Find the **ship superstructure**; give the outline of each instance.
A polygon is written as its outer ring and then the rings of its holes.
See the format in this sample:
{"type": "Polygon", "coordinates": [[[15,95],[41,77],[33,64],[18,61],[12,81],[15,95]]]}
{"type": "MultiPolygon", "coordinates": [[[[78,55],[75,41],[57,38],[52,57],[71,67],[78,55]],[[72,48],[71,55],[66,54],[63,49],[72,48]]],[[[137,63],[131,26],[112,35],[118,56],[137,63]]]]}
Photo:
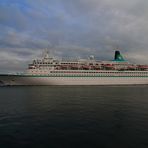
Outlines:
{"type": "Polygon", "coordinates": [[[28,65],[28,68],[25,73],[21,74],[9,75],[3,74],[5,75],[0,75],[0,83],[2,84],[15,85],[107,85],[140,84],[148,84],[148,65],[144,65],[132,64],[125,60],[118,50],[116,50],[115,53],[114,59],[110,61],[103,61],[97,60],[93,57],[95,56],[91,56],[87,59],[67,60],[60,60],[53,57],[49,55],[48,51],[45,52],[43,58],[41,59],[33,60],[33,62],[32,63],[28,65]]]}
{"type": "Polygon", "coordinates": [[[115,55],[114,60],[110,61],[101,61],[95,60],[94,56],[90,56],[89,59],[85,59],[71,60],[58,60],[50,56],[49,56],[48,52],[45,53],[43,59],[38,60],[33,60],[32,64],[29,64],[26,74],[31,75],[49,75],[55,73],[85,73],[92,73],[111,72],[117,73],[126,72],[131,72],[135,73],[138,71],[142,72],[144,71],[148,71],[148,65],[140,65],[132,64],[125,60],[119,51],[115,51],[115,55]]]}

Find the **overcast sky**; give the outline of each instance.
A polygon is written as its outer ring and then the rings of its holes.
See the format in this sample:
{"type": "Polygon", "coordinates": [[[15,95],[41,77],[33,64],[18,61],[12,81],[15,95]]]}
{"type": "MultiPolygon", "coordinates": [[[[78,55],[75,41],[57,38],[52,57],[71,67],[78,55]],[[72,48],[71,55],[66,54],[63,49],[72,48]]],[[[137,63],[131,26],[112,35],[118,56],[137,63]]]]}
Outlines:
{"type": "Polygon", "coordinates": [[[61,57],[81,57],[86,58],[90,55],[95,55],[97,59],[111,60],[113,58],[114,48],[119,47],[124,56],[131,62],[144,63],[148,63],[148,0],[74,0],[0,0],[0,72],[18,71],[23,70],[32,59],[40,56],[44,48],[48,48],[53,55],[61,57]]]}

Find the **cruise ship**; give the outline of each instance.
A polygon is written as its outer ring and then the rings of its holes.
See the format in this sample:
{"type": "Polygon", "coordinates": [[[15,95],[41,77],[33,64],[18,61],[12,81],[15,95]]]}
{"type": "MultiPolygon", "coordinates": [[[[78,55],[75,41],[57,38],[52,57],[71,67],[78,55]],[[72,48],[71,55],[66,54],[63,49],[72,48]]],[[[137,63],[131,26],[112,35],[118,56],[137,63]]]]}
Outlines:
{"type": "Polygon", "coordinates": [[[0,84],[1,86],[12,85],[131,85],[144,84],[148,84],[148,65],[145,65],[133,64],[124,59],[119,50],[116,50],[115,53],[113,60],[109,61],[103,61],[97,60],[93,57],[95,56],[91,56],[87,59],[67,60],[60,60],[53,57],[49,55],[48,51],[45,52],[43,57],[40,59],[33,60],[31,64],[28,65],[28,67],[25,72],[17,74],[0,74],[0,84]]]}

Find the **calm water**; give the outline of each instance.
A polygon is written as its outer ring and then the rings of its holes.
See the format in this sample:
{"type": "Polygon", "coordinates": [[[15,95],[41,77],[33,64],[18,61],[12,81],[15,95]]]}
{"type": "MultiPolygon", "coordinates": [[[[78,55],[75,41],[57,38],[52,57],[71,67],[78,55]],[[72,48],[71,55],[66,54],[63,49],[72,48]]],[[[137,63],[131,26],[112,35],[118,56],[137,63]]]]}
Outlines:
{"type": "Polygon", "coordinates": [[[78,148],[76,147],[85,148],[97,148],[102,147],[109,148],[113,147],[124,148],[133,148],[137,147],[142,148],[148,148],[148,86],[113,86],[115,87],[107,86],[89,86],[85,87],[79,86],[55,86],[49,87],[0,87],[0,148],[14,147],[15,148],[29,147],[36,148],[78,148]]]}

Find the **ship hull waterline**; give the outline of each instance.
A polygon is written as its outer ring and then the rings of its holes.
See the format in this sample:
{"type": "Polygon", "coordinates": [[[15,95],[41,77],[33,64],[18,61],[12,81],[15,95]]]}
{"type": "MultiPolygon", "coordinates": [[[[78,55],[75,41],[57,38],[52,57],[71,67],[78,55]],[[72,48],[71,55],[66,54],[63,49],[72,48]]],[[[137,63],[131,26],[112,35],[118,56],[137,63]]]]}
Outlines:
{"type": "Polygon", "coordinates": [[[135,77],[125,76],[88,76],[87,77],[81,76],[74,76],[76,77],[70,76],[39,76],[15,75],[0,75],[0,86],[15,85],[53,85],[133,85],[144,84],[144,85],[148,84],[148,77],[144,76],[138,77],[140,76],[135,77]]]}

